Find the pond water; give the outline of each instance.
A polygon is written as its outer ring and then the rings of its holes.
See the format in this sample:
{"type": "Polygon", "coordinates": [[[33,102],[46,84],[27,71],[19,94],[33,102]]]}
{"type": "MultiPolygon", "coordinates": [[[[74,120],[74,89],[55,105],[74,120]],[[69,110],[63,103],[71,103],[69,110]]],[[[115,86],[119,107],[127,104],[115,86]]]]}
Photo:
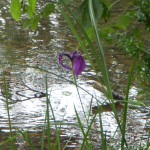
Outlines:
{"type": "MultiPolygon", "coordinates": [[[[54,117],[51,113],[50,118],[53,136],[56,133],[54,124],[61,125],[62,148],[65,145],[67,140],[70,142],[66,145],[66,149],[75,149],[80,145],[82,138],[80,131],[77,125],[77,120],[74,108],[74,104],[77,109],[77,111],[85,123],[86,121],[83,111],[82,104],[84,107],[85,114],[90,113],[92,119],[92,114],[90,108],[91,101],[93,98],[92,106],[98,105],[95,96],[101,103],[107,100],[103,94],[103,93],[93,88],[93,84],[95,81],[96,76],[87,60],[87,66],[84,72],[77,78],[77,82],[80,87],[79,89],[80,97],[79,99],[77,88],[68,81],[72,81],[72,74],[63,70],[58,64],[57,60],[58,54],[64,51],[68,52],[73,51],[77,48],[77,44],[75,40],[60,14],[53,13],[47,20],[42,20],[39,24],[37,31],[29,31],[22,29],[21,25],[12,19],[9,14],[9,7],[7,1],[0,4],[0,64],[1,64],[0,85],[1,90],[0,95],[0,143],[9,137],[9,130],[7,113],[5,99],[6,101],[4,88],[7,84],[9,101],[10,115],[13,131],[19,130],[28,131],[32,139],[36,149],[40,149],[41,129],[44,124],[46,111],[46,99],[45,95],[46,85],[46,77],[47,79],[47,83],[50,100],[54,113],[54,117]]],[[[144,143],[147,139],[149,126],[149,109],[148,107],[142,111],[142,109],[138,110],[129,110],[128,114],[127,131],[128,131],[127,140],[129,144],[138,144],[140,140],[144,143]]],[[[111,80],[114,85],[114,89],[118,92],[123,92],[127,78],[128,68],[130,66],[131,60],[114,49],[111,49],[105,52],[108,61],[110,73],[112,76],[111,80]]],[[[113,116],[110,112],[103,112],[102,116],[104,123],[104,129],[107,133],[109,141],[111,141],[113,134],[117,129],[117,125],[113,116]]],[[[99,129],[98,119],[97,117],[91,131],[93,143],[95,143],[96,148],[100,147],[100,136],[97,134],[99,129]]],[[[28,149],[28,145],[21,136],[16,138],[16,145],[17,149],[28,149]]],[[[133,86],[130,91],[130,97],[134,98],[137,94],[137,90],[136,86],[133,86]]],[[[116,141],[114,141],[116,145],[120,133],[118,132],[115,137],[116,141]]],[[[5,143],[2,147],[4,149],[9,149],[5,143]]],[[[47,149],[47,145],[45,143],[45,149],[47,149]]]]}

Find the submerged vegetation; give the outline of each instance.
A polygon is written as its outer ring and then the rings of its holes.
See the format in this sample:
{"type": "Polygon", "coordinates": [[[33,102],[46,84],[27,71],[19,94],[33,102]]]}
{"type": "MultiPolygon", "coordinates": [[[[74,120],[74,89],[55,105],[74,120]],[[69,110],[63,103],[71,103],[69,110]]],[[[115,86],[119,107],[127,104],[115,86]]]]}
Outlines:
{"type": "MultiPolygon", "coordinates": [[[[59,54],[58,58],[58,62],[61,67],[69,71],[72,71],[73,81],[70,79],[62,77],[44,68],[33,66],[28,66],[43,71],[46,75],[44,80],[45,88],[45,93],[37,93],[36,97],[45,97],[46,103],[45,121],[41,127],[42,129],[40,147],[41,150],[48,149],[60,150],[66,148],[69,143],[69,139],[65,140],[65,145],[61,145],[61,128],[65,123],[64,119],[59,122],[56,120],[55,115],[51,102],[51,91],[49,91],[48,79],[47,75],[52,74],[62,80],[68,81],[76,87],[76,91],[82,107],[83,116],[81,117],[75,104],[73,107],[75,112],[77,124],[74,126],[79,129],[82,137],[79,144],[73,149],[81,149],[96,150],[100,149],[104,150],[131,149],[148,150],[150,146],[149,140],[150,136],[150,131],[148,127],[145,141],[139,140],[137,145],[133,145],[128,138],[129,133],[127,133],[128,125],[127,126],[128,109],[133,109],[140,110],[149,106],[149,99],[148,99],[150,84],[149,80],[150,76],[150,51],[149,47],[150,27],[150,0],[134,0],[128,1],[118,0],[114,2],[110,0],[86,0],[77,2],[77,7],[74,7],[74,2],[71,0],[63,0],[43,2],[43,7],[39,8],[39,2],[35,0],[11,0],[10,7],[10,12],[13,18],[21,24],[24,29],[29,30],[36,30],[40,21],[47,18],[54,13],[59,13],[63,17],[77,42],[78,47],[73,47],[74,51],[69,54],[67,52],[59,54]],[[126,86],[124,90],[124,96],[119,93],[115,93],[113,87],[105,55],[105,48],[110,46],[131,57],[132,63],[128,71],[128,76],[126,80],[126,86]],[[82,76],[82,73],[86,67],[86,63],[85,58],[96,74],[96,81],[107,99],[107,104],[96,97],[87,90],[81,87],[76,80],[78,75],[82,76]],[[103,117],[103,112],[110,112],[117,125],[114,134],[109,139],[105,130],[105,121],[103,117]],[[147,84],[139,91],[142,96],[135,99],[130,98],[130,89],[135,83],[137,87],[143,84],[147,84]],[[91,96],[89,107],[88,106],[89,112],[86,112],[82,97],[80,95],[80,90],[83,90],[91,96]],[[92,138],[92,134],[96,134],[99,140],[98,146],[92,138]],[[66,65],[63,59],[64,57],[68,57],[70,62],[66,65]],[[78,50],[82,50],[83,56],[79,55],[78,50]],[[54,123],[52,124],[49,117],[52,116],[54,123]],[[95,106],[93,108],[93,101],[96,100],[95,106]],[[93,116],[90,115],[93,110],[93,116]],[[121,111],[122,115],[118,115],[121,111]],[[94,122],[98,119],[98,123],[94,122]],[[54,126],[54,130],[52,130],[52,126],[54,126]]],[[[9,92],[4,74],[3,76],[4,86],[3,92],[5,100],[10,132],[10,137],[2,142],[0,140],[0,148],[7,143],[9,143],[12,150],[16,149],[15,146],[15,139],[21,136],[30,149],[35,149],[34,144],[31,139],[30,133],[16,128],[15,135],[11,127],[11,122],[9,110],[9,92]]],[[[145,111],[150,112],[149,108],[145,111]]],[[[72,126],[73,125],[70,123],[66,124],[72,126]]]]}

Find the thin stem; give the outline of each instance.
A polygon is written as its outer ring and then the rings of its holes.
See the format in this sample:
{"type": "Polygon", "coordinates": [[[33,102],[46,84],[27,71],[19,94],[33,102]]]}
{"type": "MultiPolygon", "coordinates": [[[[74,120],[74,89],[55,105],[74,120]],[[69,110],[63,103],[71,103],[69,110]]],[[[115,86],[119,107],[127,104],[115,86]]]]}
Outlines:
{"type": "Polygon", "coordinates": [[[85,118],[87,123],[88,123],[88,119],[87,119],[85,111],[83,105],[79,91],[77,84],[76,78],[74,72],[74,70],[72,70],[72,72],[73,80],[76,86],[77,92],[81,105],[84,115],[85,118]]]}
{"type": "Polygon", "coordinates": [[[8,118],[8,123],[10,132],[11,144],[11,149],[14,150],[14,144],[12,139],[13,139],[12,129],[11,124],[10,114],[9,107],[9,102],[8,101],[9,97],[9,93],[8,89],[9,91],[8,87],[5,76],[3,73],[4,88],[4,92],[6,100],[6,107],[8,118]]]}
{"type": "MultiPolygon", "coordinates": [[[[46,88],[47,102],[47,107],[48,113],[47,111],[49,117],[49,107],[50,107],[54,121],[55,123],[56,121],[54,113],[50,100],[48,96],[48,88],[47,75],[46,77],[46,88]]],[[[55,124],[56,134],[56,141],[57,143],[56,148],[58,145],[58,150],[60,150],[61,149],[60,144],[60,138],[59,140],[60,131],[57,127],[57,124],[55,124]]],[[[50,128],[47,129],[50,130],[50,128]]],[[[50,94],[51,96],[51,93],[50,94]]]]}
{"type": "Polygon", "coordinates": [[[51,144],[51,140],[50,127],[50,122],[49,109],[49,104],[48,91],[47,79],[47,75],[46,78],[46,109],[47,107],[46,112],[47,123],[48,137],[48,150],[50,150],[51,147],[50,142],[51,144]]]}
{"type": "Polygon", "coordinates": [[[128,103],[129,91],[131,84],[134,71],[135,64],[135,62],[132,66],[128,79],[128,81],[126,91],[126,99],[125,97],[126,101],[124,105],[123,114],[122,132],[122,136],[121,149],[124,150],[125,136],[126,131],[125,133],[126,126],[127,114],[128,103]]]}

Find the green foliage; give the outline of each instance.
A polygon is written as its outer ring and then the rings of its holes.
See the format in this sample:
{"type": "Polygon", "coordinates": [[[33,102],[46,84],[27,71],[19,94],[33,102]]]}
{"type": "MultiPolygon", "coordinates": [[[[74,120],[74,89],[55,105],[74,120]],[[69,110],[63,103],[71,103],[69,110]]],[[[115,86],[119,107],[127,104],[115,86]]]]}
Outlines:
{"type": "Polygon", "coordinates": [[[36,5],[36,0],[28,0],[28,3],[31,10],[34,15],[34,13],[36,5]]]}
{"type": "Polygon", "coordinates": [[[23,23],[23,28],[28,28],[34,30],[36,30],[40,19],[40,16],[38,15],[36,15],[30,19],[26,19],[23,23]]]}
{"type": "Polygon", "coordinates": [[[22,0],[21,4],[21,8],[22,14],[26,14],[27,17],[30,18],[35,14],[36,2],[36,0],[26,0],[24,1],[22,0]]]}
{"type": "Polygon", "coordinates": [[[126,30],[126,27],[129,26],[132,20],[132,17],[129,15],[125,15],[127,14],[119,16],[116,24],[114,24],[114,27],[119,29],[120,30],[126,30]]]}
{"type": "Polygon", "coordinates": [[[50,14],[54,12],[54,9],[55,7],[53,3],[47,3],[43,9],[42,8],[41,15],[43,18],[47,18],[50,14]]]}
{"type": "MultiPolygon", "coordinates": [[[[88,2],[89,4],[88,0],[84,0],[77,10],[76,12],[76,16],[77,18],[81,18],[81,20],[82,24],[85,29],[89,28],[91,26],[91,22],[89,12],[89,8],[88,4],[89,6],[88,2]]],[[[95,18],[97,22],[100,18],[104,18],[106,21],[107,16],[108,18],[107,9],[108,11],[106,4],[99,0],[94,0],[93,2],[92,0],[92,4],[94,9],[95,18]]]]}
{"type": "Polygon", "coordinates": [[[13,18],[18,21],[19,21],[21,14],[21,5],[20,0],[11,0],[10,10],[10,14],[11,13],[13,18]]]}
{"type": "Polygon", "coordinates": [[[100,31],[100,35],[101,35],[105,43],[108,42],[111,44],[116,46],[116,48],[121,50],[125,53],[129,55],[134,59],[137,60],[136,67],[136,72],[137,74],[136,79],[138,80],[140,79],[149,80],[150,74],[150,52],[148,44],[149,43],[150,31],[150,10],[149,5],[150,7],[150,1],[148,0],[134,0],[129,3],[128,2],[127,8],[121,11],[122,10],[116,10],[112,8],[112,10],[115,14],[115,20],[111,20],[111,18],[110,18],[108,23],[103,26],[105,27],[101,27],[100,31]],[[119,11],[119,15],[117,15],[118,11],[119,11]]]}
{"type": "Polygon", "coordinates": [[[34,15],[36,4],[36,0],[27,0],[29,1],[25,0],[26,1],[20,0],[11,0],[10,10],[10,14],[11,13],[13,18],[18,21],[19,21],[19,18],[20,20],[22,9],[30,18],[34,15]]]}
{"type": "Polygon", "coordinates": [[[150,56],[147,51],[143,44],[144,44],[139,38],[130,36],[129,38],[129,36],[125,36],[121,38],[121,40],[120,44],[126,51],[126,52],[139,61],[138,65],[137,66],[139,71],[141,72],[141,71],[145,72],[146,77],[147,76],[150,76],[150,56]]]}
{"type": "Polygon", "coordinates": [[[12,0],[11,3],[10,8],[10,12],[15,20],[19,21],[20,19],[22,24],[23,22],[23,28],[27,28],[29,29],[36,30],[38,26],[38,24],[41,18],[47,18],[50,14],[54,12],[55,7],[54,3],[46,3],[44,7],[40,10],[36,10],[36,0],[12,0]],[[24,18],[21,17],[21,14],[25,14],[24,18]]]}
{"type": "Polygon", "coordinates": [[[50,14],[54,12],[55,7],[54,3],[47,3],[40,11],[39,10],[37,14],[35,10],[34,12],[34,16],[33,13],[29,13],[31,12],[29,8],[29,11],[26,13],[29,14],[29,18],[28,16],[23,22],[23,28],[27,28],[29,29],[36,30],[38,26],[38,22],[39,23],[41,18],[47,18],[50,14]]]}
{"type": "Polygon", "coordinates": [[[18,130],[18,134],[19,132],[22,136],[25,142],[26,141],[29,145],[31,150],[34,150],[35,147],[34,147],[33,143],[32,143],[30,138],[27,132],[28,131],[18,130]]]}
{"type": "Polygon", "coordinates": [[[150,29],[150,0],[135,0],[134,3],[138,8],[137,13],[136,11],[136,16],[139,22],[143,23],[149,31],[150,29]]]}

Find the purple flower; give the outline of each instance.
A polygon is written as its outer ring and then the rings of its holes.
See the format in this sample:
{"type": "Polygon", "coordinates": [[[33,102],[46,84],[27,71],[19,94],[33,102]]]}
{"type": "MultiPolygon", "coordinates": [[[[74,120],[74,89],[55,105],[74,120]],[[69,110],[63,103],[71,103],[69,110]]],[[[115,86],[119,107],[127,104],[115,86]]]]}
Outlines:
{"type": "Polygon", "coordinates": [[[80,74],[81,74],[84,69],[86,65],[84,60],[82,56],[80,55],[75,51],[73,52],[69,53],[71,54],[62,53],[64,54],[59,54],[58,61],[61,66],[65,69],[71,71],[72,69],[75,75],[76,76],[80,74]],[[63,56],[67,56],[71,61],[72,62],[72,66],[70,67],[71,66],[67,66],[63,64],[63,59],[62,61],[63,57],[63,56]]]}

